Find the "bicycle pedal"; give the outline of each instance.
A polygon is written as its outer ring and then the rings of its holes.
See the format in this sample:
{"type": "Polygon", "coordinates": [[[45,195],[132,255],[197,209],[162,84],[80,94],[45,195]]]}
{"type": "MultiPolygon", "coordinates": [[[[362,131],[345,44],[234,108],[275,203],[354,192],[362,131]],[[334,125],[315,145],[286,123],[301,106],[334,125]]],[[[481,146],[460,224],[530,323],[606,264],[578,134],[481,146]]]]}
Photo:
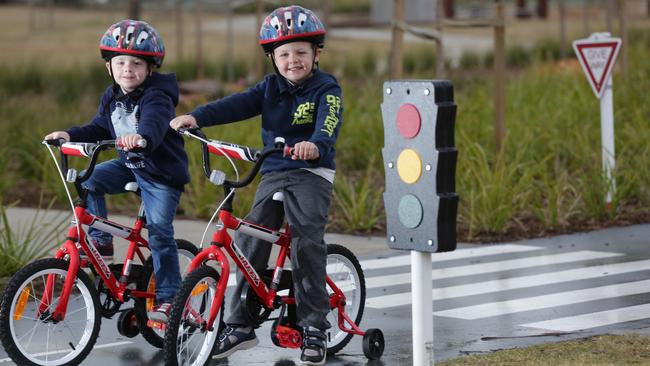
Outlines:
{"type": "Polygon", "coordinates": [[[275,327],[275,336],[278,340],[279,346],[286,348],[300,348],[302,344],[302,336],[301,332],[289,326],[279,325],[275,327]]]}
{"type": "Polygon", "coordinates": [[[163,331],[165,331],[166,327],[166,323],[154,321],[150,319],[147,322],[147,326],[153,329],[157,329],[163,331]]]}

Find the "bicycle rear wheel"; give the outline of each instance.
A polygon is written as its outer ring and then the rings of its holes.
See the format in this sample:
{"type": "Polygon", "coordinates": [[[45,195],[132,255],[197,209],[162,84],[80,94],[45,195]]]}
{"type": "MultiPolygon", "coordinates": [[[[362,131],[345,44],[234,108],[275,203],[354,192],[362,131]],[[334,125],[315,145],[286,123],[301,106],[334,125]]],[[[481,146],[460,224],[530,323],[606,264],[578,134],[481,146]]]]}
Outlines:
{"type": "Polygon", "coordinates": [[[0,308],[0,338],[5,349],[10,358],[19,365],[39,365],[46,366],[77,365],[85,358],[94,346],[99,332],[101,319],[98,295],[87,273],[79,270],[69,298],[65,318],[59,321],[53,320],[51,314],[59,303],[70,262],[59,259],[50,258],[37,261],[26,266],[13,276],[4,291],[0,308]],[[46,285],[49,277],[51,279],[52,289],[51,293],[47,294],[46,285]],[[44,299],[49,302],[43,311],[39,311],[44,299]]]}
{"type": "MultiPolygon", "coordinates": [[[[164,330],[151,328],[147,326],[148,316],[148,312],[152,310],[154,306],[154,299],[136,298],[134,308],[135,314],[138,324],[139,329],[145,340],[155,347],[162,348],[164,343],[164,330]]],[[[178,247],[179,266],[181,274],[184,277],[191,262],[199,252],[199,249],[189,241],[181,239],[175,239],[178,247]]],[[[143,273],[136,287],[141,291],[155,292],[155,279],[153,269],[153,263],[150,256],[145,264],[143,273]]]]}
{"type": "Polygon", "coordinates": [[[209,363],[215,342],[223,326],[223,302],[218,308],[218,313],[212,330],[207,329],[206,324],[213,303],[216,299],[216,291],[220,276],[214,268],[206,266],[200,266],[186,276],[174,301],[167,324],[164,346],[164,359],[167,366],[185,365],[190,366],[202,366],[209,363]]]}
{"type": "MultiPolygon", "coordinates": [[[[365,303],[366,290],[365,285],[365,278],[359,262],[352,252],[343,246],[336,244],[327,244],[328,253],[326,270],[328,275],[339,289],[344,293],[346,298],[345,313],[354,321],[356,325],[360,324],[363,314],[365,303]]],[[[328,347],[327,351],[328,355],[332,355],[338,352],[346,346],[354,334],[345,332],[338,327],[338,308],[333,308],[329,313],[327,319],[333,327],[327,330],[328,347]]],[[[333,291],[328,284],[327,288],[328,292],[332,297],[333,291]]]]}

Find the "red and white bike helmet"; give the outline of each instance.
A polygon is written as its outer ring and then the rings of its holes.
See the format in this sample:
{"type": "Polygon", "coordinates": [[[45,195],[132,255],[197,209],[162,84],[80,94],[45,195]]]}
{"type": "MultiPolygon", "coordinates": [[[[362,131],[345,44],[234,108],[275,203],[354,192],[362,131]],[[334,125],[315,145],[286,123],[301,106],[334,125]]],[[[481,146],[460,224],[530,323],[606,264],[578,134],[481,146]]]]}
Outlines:
{"type": "Polygon", "coordinates": [[[110,26],[101,39],[99,48],[102,56],[107,62],[113,57],[117,55],[129,55],[138,57],[143,59],[157,67],[161,67],[165,54],[165,49],[163,41],[157,30],[144,21],[132,20],[125,19],[110,26]]]}
{"type": "Polygon", "coordinates": [[[277,47],[286,43],[298,41],[307,41],[322,49],[324,45],[326,30],[322,23],[314,13],[310,10],[297,5],[282,7],[275,10],[266,17],[260,30],[259,39],[259,43],[267,54],[272,52],[277,47]]]}

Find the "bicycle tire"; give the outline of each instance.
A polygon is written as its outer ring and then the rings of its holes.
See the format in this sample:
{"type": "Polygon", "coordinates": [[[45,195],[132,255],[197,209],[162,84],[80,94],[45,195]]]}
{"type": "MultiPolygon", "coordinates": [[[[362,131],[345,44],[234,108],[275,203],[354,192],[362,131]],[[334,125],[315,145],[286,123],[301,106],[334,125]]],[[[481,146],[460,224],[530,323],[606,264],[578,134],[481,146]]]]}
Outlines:
{"type": "Polygon", "coordinates": [[[216,289],[220,276],[216,269],[204,265],[197,268],[186,276],[175,299],[168,319],[163,350],[164,354],[164,365],[169,366],[204,366],[210,362],[214,346],[218,336],[223,327],[223,301],[211,332],[192,321],[200,315],[200,319],[207,319],[216,294],[216,289]]]}
{"type": "Polygon", "coordinates": [[[90,353],[97,339],[101,323],[101,313],[98,295],[89,276],[84,271],[79,270],[70,295],[65,320],[53,321],[48,313],[57,306],[70,263],[61,259],[49,258],[32,262],[17,272],[11,279],[4,290],[0,307],[0,339],[5,350],[11,359],[18,365],[57,366],[77,365],[90,353]],[[51,303],[45,312],[39,315],[38,308],[45,291],[45,283],[50,275],[55,276],[51,303]],[[83,326],[78,333],[73,327],[83,326]]]}
{"type": "MultiPolygon", "coordinates": [[[[328,255],[327,274],[344,293],[346,296],[346,302],[345,311],[355,323],[358,327],[360,323],[364,312],[366,292],[364,275],[358,260],[350,250],[343,246],[338,244],[327,244],[328,255]]],[[[338,310],[334,307],[330,312],[327,317],[332,327],[326,331],[328,343],[327,355],[334,355],[345,347],[350,341],[354,334],[345,332],[338,327],[338,310]]],[[[328,284],[328,293],[333,293],[328,284]]]]}
{"type": "MultiPolygon", "coordinates": [[[[164,331],[147,326],[148,317],[148,313],[153,307],[153,299],[134,298],[134,309],[139,329],[145,340],[153,346],[158,348],[162,348],[164,344],[164,331]]],[[[176,239],[179,255],[181,275],[184,276],[187,268],[194,257],[199,253],[199,249],[189,241],[181,239],[176,239]]],[[[153,292],[155,289],[155,283],[152,258],[150,256],[145,263],[143,272],[138,281],[137,286],[138,290],[143,291],[149,291],[153,292]]]]}

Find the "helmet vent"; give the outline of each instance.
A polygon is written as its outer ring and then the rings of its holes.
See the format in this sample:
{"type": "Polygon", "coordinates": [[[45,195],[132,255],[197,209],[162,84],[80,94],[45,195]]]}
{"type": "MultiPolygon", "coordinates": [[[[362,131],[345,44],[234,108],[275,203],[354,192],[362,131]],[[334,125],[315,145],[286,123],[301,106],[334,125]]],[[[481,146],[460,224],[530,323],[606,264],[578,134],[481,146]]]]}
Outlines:
{"type": "Polygon", "coordinates": [[[119,27],[117,27],[113,29],[112,36],[117,43],[119,40],[120,34],[121,32],[119,27]]]}
{"type": "Polygon", "coordinates": [[[126,36],[125,42],[126,44],[130,44],[133,38],[135,27],[131,26],[127,27],[126,36]]]}
{"type": "Polygon", "coordinates": [[[136,43],[137,45],[141,45],[148,37],[149,36],[147,32],[141,32],[138,36],[136,43]]]}
{"type": "Polygon", "coordinates": [[[286,19],[287,28],[291,29],[292,27],[292,16],[290,11],[286,12],[284,14],[285,21],[286,19]]]}
{"type": "Polygon", "coordinates": [[[280,23],[278,18],[277,17],[273,17],[271,20],[271,24],[275,29],[279,31],[281,27],[280,28],[280,23]]]}

